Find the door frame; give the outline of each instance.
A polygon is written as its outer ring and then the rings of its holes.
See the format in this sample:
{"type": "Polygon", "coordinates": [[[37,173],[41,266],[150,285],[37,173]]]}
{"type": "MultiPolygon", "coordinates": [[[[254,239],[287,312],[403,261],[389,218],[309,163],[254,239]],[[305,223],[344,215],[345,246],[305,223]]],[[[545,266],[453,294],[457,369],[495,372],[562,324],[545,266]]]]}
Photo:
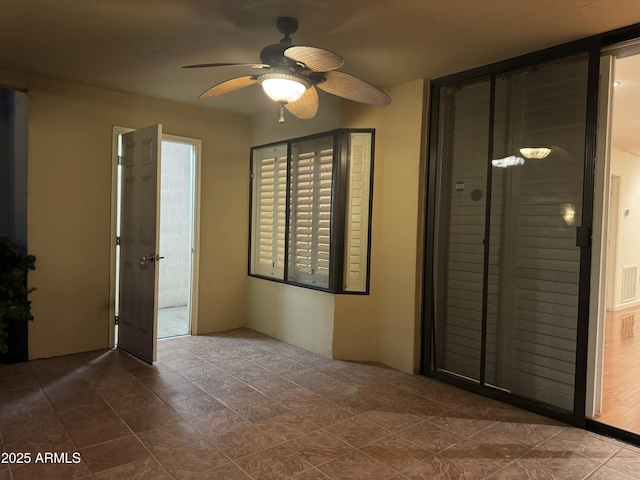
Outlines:
{"type": "MultiPolygon", "coordinates": [[[[604,349],[606,318],[606,308],[608,301],[606,288],[609,263],[615,260],[614,273],[617,268],[617,260],[610,257],[607,246],[607,241],[610,237],[610,223],[612,215],[610,211],[612,178],[619,177],[618,188],[619,201],[624,187],[624,176],[621,171],[612,169],[611,160],[612,147],[611,142],[613,125],[612,116],[615,70],[615,60],[620,52],[635,52],[634,55],[640,55],[640,29],[635,31],[632,38],[624,38],[605,46],[602,50],[601,77],[603,83],[608,81],[608,89],[603,85],[601,89],[599,118],[598,159],[602,160],[597,165],[595,184],[596,193],[594,204],[600,211],[598,217],[594,217],[594,240],[592,282],[599,282],[592,295],[591,304],[598,307],[593,309],[590,319],[590,330],[587,399],[593,401],[586,410],[586,426],[590,430],[640,446],[640,434],[597,420],[594,414],[600,413],[604,372],[604,349]],[[596,245],[596,228],[600,229],[601,241],[596,245]]],[[[618,202],[617,219],[619,223],[621,206],[618,202]]],[[[616,256],[619,256],[619,245],[615,245],[616,256]]],[[[614,294],[613,309],[617,307],[614,294]]],[[[618,238],[612,239],[617,242],[618,238]]]]}
{"type": "Polygon", "coordinates": [[[600,65],[600,83],[598,113],[598,133],[596,157],[601,160],[596,162],[594,178],[594,189],[592,237],[591,288],[589,311],[589,329],[585,415],[590,418],[602,408],[602,386],[604,362],[604,321],[606,301],[607,250],[605,246],[608,240],[609,196],[611,172],[610,146],[611,136],[611,125],[609,121],[611,114],[613,89],[611,80],[614,76],[612,55],[601,56],[600,65]]]}
{"type": "MultiPolygon", "coordinates": [[[[194,147],[195,154],[194,163],[193,204],[193,235],[192,242],[193,246],[191,276],[191,285],[189,315],[191,321],[190,330],[190,336],[198,333],[199,267],[200,239],[201,170],[201,162],[202,140],[194,138],[163,133],[162,140],[188,144],[194,147]]],[[[116,281],[116,242],[118,201],[117,188],[119,136],[137,129],[113,125],[112,130],[111,179],[111,219],[109,243],[110,258],[109,263],[109,305],[108,328],[108,348],[113,348],[115,344],[116,281]]]]}

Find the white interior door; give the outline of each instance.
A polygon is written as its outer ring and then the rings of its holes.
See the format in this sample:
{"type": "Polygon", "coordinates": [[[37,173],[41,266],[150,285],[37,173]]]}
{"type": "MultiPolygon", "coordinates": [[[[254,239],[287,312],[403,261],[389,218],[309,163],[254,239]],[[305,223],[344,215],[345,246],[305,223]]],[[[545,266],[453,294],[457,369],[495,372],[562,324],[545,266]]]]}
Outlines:
{"type": "Polygon", "coordinates": [[[156,125],[124,134],[122,138],[122,166],[123,170],[120,251],[120,283],[118,337],[118,347],[150,363],[156,360],[157,301],[159,270],[156,265],[159,260],[159,213],[158,204],[160,192],[159,181],[162,129],[161,125],[156,125]]]}

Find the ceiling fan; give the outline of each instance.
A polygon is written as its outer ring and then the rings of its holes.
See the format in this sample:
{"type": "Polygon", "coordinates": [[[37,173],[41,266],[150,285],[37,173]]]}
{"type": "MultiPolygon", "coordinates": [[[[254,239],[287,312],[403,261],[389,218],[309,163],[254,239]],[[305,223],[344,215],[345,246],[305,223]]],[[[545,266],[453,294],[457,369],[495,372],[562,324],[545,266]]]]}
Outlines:
{"type": "Polygon", "coordinates": [[[306,46],[292,46],[291,34],[298,30],[298,20],[292,17],[278,17],[276,24],[277,28],[284,36],[279,43],[266,46],[260,53],[260,63],[255,64],[245,63],[210,63],[184,66],[183,68],[198,68],[232,66],[241,67],[248,67],[261,71],[255,74],[236,77],[219,83],[202,93],[198,98],[202,100],[213,98],[260,83],[267,96],[280,104],[280,123],[284,122],[284,107],[298,119],[311,119],[316,115],[318,108],[318,94],[315,87],[334,95],[354,101],[366,104],[384,106],[390,104],[390,98],[382,91],[370,84],[354,76],[337,70],[344,62],[342,57],[328,50],[306,46]]]}

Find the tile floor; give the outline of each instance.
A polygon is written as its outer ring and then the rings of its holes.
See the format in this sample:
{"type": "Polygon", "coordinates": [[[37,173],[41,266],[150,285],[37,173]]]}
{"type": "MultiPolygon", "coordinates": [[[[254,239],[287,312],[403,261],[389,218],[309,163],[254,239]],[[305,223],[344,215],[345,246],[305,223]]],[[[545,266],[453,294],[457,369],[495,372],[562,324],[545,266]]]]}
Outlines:
{"type": "Polygon", "coordinates": [[[158,330],[157,334],[159,339],[189,334],[189,329],[188,306],[184,306],[170,307],[158,309],[158,330]]]}
{"type": "Polygon", "coordinates": [[[247,329],[241,329],[214,336],[183,337],[159,341],[159,363],[150,367],[119,351],[100,351],[0,367],[0,449],[7,453],[31,452],[31,464],[0,464],[0,480],[45,479],[221,479],[225,480],[276,479],[316,480],[339,479],[396,480],[446,479],[631,480],[640,478],[640,449],[605,438],[418,376],[413,376],[380,366],[333,361],[247,329]],[[36,463],[36,454],[46,452],[69,453],[69,463],[36,463]],[[73,463],[73,452],[80,452],[81,462],[73,463]]]}

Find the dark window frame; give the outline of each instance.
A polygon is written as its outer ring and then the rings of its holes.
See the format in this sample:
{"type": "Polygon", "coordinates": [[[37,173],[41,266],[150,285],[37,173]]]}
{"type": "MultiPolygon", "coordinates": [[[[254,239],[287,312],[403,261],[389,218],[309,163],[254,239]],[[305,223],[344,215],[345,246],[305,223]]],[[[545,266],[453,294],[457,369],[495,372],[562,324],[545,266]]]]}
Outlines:
{"type": "Polygon", "coordinates": [[[375,141],[375,128],[340,128],[324,132],[284,140],[251,147],[249,159],[250,165],[249,188],[249,227],[247,272],[249,276],[278,283],[334,294],[357,295],[370,295],[370,280],[372,225],[374,189],[375,141]],[[289,278],[289,260],[292,171],[292,144],[315,140],[333,136],[333,149],[330,252],[328,286],[324,287],[300,282],[289,278]],[[286,221],[285,234],[285,261],[283,278],[272,277],[252,272],[253,259],[252,254],[253,238],[255,234],[253,230],[254,184],[256,176],[254,170],[254,151],[286,144],[287,154],[287,185],[285,217],[286,221]],[[349,291],[344,289],[345,241],[347,208],[350,134],[364,133],[371,135],[371,143],[369,181],[369,200],[366,212],[368,217],[365,290],[361,291],[349,291]]]}

